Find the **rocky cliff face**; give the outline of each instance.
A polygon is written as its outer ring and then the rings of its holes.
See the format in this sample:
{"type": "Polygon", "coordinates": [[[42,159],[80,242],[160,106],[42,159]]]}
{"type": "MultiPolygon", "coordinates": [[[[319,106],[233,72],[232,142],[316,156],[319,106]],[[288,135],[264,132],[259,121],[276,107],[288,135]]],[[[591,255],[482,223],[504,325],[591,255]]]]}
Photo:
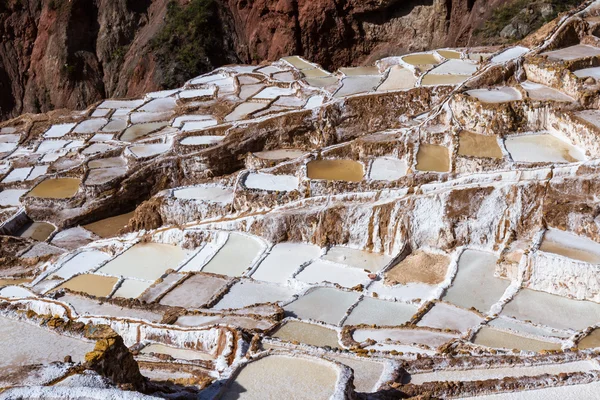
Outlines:
{"type": "Polygon", "coordinates": [[[235,62],[256,63],[292,54],[302,55],[331,69],[339,66],[367,63],[383,56],[445,46],[472,45],[472,32],[499,6],[508,0],[196,0],[5,0],[0,3],[0,90],[0,115],[3,119],[26,112],[43,112],[58,108],[82,108],[102,98],[135,96],[162,87],[178,84],[195,74],[203,73],[221,64],[235,62]],[[199,21],[216,33],[210,43],[192,47],[183,42],[199,21]],[[168,10],[177,7],[184,10],[182,20],[174,23],[191,25],[187,27],[170,26],[167,33],[161,32],[174,14],[168,10]],[[186,10],[195,6],[200,9],[216,7],[215,14],[186,17],[186,10]],[[208,56],[202,52],[213,53],[219,48],[219,57],[208,56]],[[201,63],[185,63],[191,58],[203,59],[201,63]],[[155,38],[162,33],[163,39],[157,48],[155,38]]]}

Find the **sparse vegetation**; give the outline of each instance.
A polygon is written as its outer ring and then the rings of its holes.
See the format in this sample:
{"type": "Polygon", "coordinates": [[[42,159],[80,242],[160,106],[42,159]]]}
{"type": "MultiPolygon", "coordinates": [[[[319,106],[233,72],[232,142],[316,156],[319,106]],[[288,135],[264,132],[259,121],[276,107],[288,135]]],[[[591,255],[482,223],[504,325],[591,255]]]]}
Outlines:
{"type": "Polygon", "coordinates": [[[188,5],[182,6],[172,0],[168,5],[166,23],[160,32],[153,40],[151,45],[164,75],[163,83],[165,87],[173,87],[192,77],[210,70],[227,62],[227,51],[224,41],[222,23],[219,13],[218,3],[214,0],[192,0],[188,5]]]}

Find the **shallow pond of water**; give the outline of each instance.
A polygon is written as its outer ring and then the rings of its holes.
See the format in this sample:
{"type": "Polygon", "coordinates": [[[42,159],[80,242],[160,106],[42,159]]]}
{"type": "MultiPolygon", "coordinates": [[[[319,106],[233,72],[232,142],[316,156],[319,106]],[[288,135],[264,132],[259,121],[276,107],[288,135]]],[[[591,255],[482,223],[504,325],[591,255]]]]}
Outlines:
{"type": "Polygon", "coordinates": [[[235,233],[231,233],[228,238],[226,243],[201,271],[206,272],[210,272],[223,275],[234,276],[241,276],[251,264],[259,255],[264,249],[264,245],[258,240],[252,237],[235,233]]]}
{"type": "Polygon", "coordinates": [[[538,352],[544,350],[560,350],[561,348],[560,344],[538,340],[509,333],[494,329],[493,328],[483,327],[478,332],[473,339],[473,343],[484,346],[494,348],[514,349],[538,352]]]}
{"type": "Polygon", "coordinates": [[[404,303],[380,300],[365,296],[351,312],[347,319],[345,320],[344,325],[374,324],[382,326],[399,326],[410,320],[417,310],[416,306],[404,303]]]}
{"type": "Polygon", "coordinates": [[[160,304],[179,307],[183,307],[187,309],[196,309],[205,306],[211,299],[215,295],[223,290],[230,282],[230,278],[218,276],[201,274],[196,274],[187,279],[170,291],[160,300],[160,304]],[[195,293],[191,297],[190,293],[195,293]]]}
{"type": "Polygon", "coordinates": [[[333,325],[338,325],[350,306],[355,303],[360,294],[353,292],[347,292],[331,288],[317,288],[290,304],[284,307],[286,312],[303,319],[310,319],[327,323],[333,325]]]}
{"type": "Polygon", "coordinates": [[[459,147],[458,154],[464,156],[491,158],[502,159],[503,155],[496,136],[491,136],[478,134],[468,131],[461,131],[459,135],[459,147]]]}
{"type": "Polygon", "coordinates": [[[519,162],[578,162],[586,159],[585,155],[578,149],[565,141],[549,134],[540,134],[538,135],[530,135],[510,136],[506,138],[505,143],[507,150],[511,155],[514,161],[519,162]]]}
{"type": "Polygon", "coordinates": [[[349,160],[315,160],[307,163],[307,175],[309,179],[337,180],[341,181],[356,182],[362,181],[364,174],[363,165],[357,161],[349,160]]]}
{"type": "Polygon", "coordinates": [[[78,192],[81,180],[77,178],[55,178],[53,179],[46,179],[31,190],[27,196],[32,197],[54,199],[65,199],[73,197],[78,192]]]}
{"type": "Polygon", "coordinates": [[[600,329],[596,328],[598,329],[594,329],[591,333],[586,336],[578,343],[577,347],[581,349],[589,349],[596,348],[600,347],[600,329]]]}
{"type": "Polygon", "coordinates": [[[151,123],[145,123],[141,124],[133,125],[125,130],[121,136],[119,140],[130,142],[134,141],[139,138],[147,135],[164,127],[169,124],[166,122],[155,122],[151,123]]]}
{"type": "Polygon", "coordinates": [[[416,169],[420,171],[429,172],[448,172],[450,168],[450,162],[448,149],[446,147],[437,145],[423,143],[419,145],[419,149],[417,155],[417,162],[416,169]]]}
{"type": "Polygon", "coordinates": [[[288,342],[292,342],[296,341],[314,346],[321,347],[328,346],[332,348],[337,348],[339,347],[337,331],[319,325],[295,321],[288,321],[274,332],[272,336],[288,342]]]}
{"type": "Polygon", "coordinates": [[[175,198],[187,200],[194,200],[205,201],[211,203],[216,203],[227,204],[234,200],[234,190],[228,187],[212,186],[195,186],[187,188],[179,189],[174,191],[175,198]]]}
{"type": "Polygon", "coordinates": [[[257,270],[253,273],[252,278],[254,279],[278,283],[285,283],[295,270],[303,264],[311,260],[318,258],[320,254],[320,248],[314,245],[301,243],[281,243],[274,246],[270,252],[260,264],[257,270]]]}
{"type": "Polygon", "coordinates": [[[408,167],[406,160],[388,157],[379,157],[374,160],[369,171],[369,178],[373,180],[384,181],[395,181],[407,175],[408,167]]]}
{"type": "Polygon", "coordinates": [[[438,64],[440,61],[435,55],[428,53],[423,53],[419,54],[416,54],[404,56],[402,58],[403,61],[409,64],[417,66],[434,65],[438,64]]]}
{"type": "Polygon", "coordinates": [[[297,149],[278,149],[276,150],[272,150],[253,153],[256,157],[267,160],[279,160],[294,159],[300,157],[306,153],[305,151],[297,149]]]}
{"type": "Polygon", "coordinates": [[[179,360],[193,361],[196,360],[212,360],[214,357],[207,353],[195,350],[182,348],[177,348],[168,346],[161,344],[153,343],[146,346],[140,350],[140,354],[149,354],[153,353],[158,354],[165,354],[179,360]]]}
{"type": "Polygon", "coordinates": [[[263,303],[275,303],[283,301],[289,301],[296,292],[288,286],[283,286],[267,283],[242,280],[232,286],[225,296],[212,308],[216,310],[233,309],[237,309],[263,303]]]}
{"type": "Polygon", "coordinates": [[[587,238],[556,229],[551,229],[545,232],[543,240],[540,247],[540,251],[561,255],[572,259],[595,264],[600,264],[600,243],[595,242],[587,238]]]}
{"type": "Polygon", "coordinates": [[[421,86],[430,86],[453,85],[457,85],[464,82],[470,77],[467,75],[441,74],[435,74],[429,73],[424,76],[421,82],[421,86]]]}
{"type": "Polygon", "coordinates": [[[102,238],[108,238],[112,237],[117,236],[119,231],[125,227],[133,216],[135,212],[133,211],[131,212],[111,217],[85,225],[84,224],[84,228],[94,233],[102,238]]]}
{"type": "Polygon", "coordinates": [[[92,274],[83,274],[77,276],[62,284],[57,288],[64,288],[76,292],[81,292],[98,297],[107,297],[112,292],[114,287],[118,280],[116,277],[110,277],[92,274]]]}
{"type": "Polygon", "coordinates": [[[391,261],[391,257],[383,254],[377,253],[340,246],[334,246],[328,250],[326,254],[321,258],[353,267],[367,270],[375,273],[379,271],[391,261]]]}
{"type": "Polygon", "coordinates": [[[23,227],[18,234],[18,236],[26,238],[30,238],[39,241],[44,241],[55,231],[55,226],[49,223],[45,222],[33,222],[23,227]]]}

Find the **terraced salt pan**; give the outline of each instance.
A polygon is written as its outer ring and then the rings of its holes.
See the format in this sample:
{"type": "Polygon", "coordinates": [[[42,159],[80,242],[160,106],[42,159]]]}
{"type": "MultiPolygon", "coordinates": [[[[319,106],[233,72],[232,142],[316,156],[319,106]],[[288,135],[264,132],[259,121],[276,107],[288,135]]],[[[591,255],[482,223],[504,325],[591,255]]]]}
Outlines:
{"type": "Polygon", "coordinates": [[[597,127],[600,127],[600,111],[598,110],[585,110],[583,111],[577,112],[576,111],[575,116],[584,120],[597,127]]]}
{"type": "Polygon", "coordinates": [[[78,192],[81,180],[77,178],[56,178],[52,179],[47,179],[36,186],[28,193],[28,197],[32,197],[52,199],[65,199],[73,197],[78,192]]]}
{"type": "Polygon", "coordinates": [[[547,342],[513,334],[495,329],[486,327],[482,327],[477,333],[473,339],[473,343],[487,347],[494,348],[514,349],[521,350],[538,352],[544,350],[560,350],[561,348],[560,344],[551,342],[547,342]]]}
{"type": "Polygon", "coordinates": [[[387,255],[365,251],[342,246],[334,246],[328,250],[326,254],[321,258],[341,264],[342,264],[376,273],[386,266],[390,262],[392,258],[387,255]]]}
{"type": "Polygon", "coordinates": [[[522,100],[521,93],[517,90],[511,87],[495,87],[497,88],[485,89],[476,89],[470,90],[466,92],[469,96],[474,97],[484,103],[488,103],[492,104],[503,103],[522,100]]]}
{"type": "Polygon", "coordinates": [[[251,84],[249,85],[243,85],[240,90],[238,97],[243,100],[246,100],[264,89],[266,87],[262,84],[251,84]]]}
{"type": "Polygon", "coordinates": [[[112,292],[114,287],[118,280],[118,278],[91,274],[82,274],[73,278],[59,286],[58,289],[64,288],[76,292],[81,292],[98,297],[107,297],[112,292]]]}
{"type": "Polygon", "coordinates": [[[7,184],[5,183],[19,182],[23,181],[27,178],[30,173],[32,169],[32,167],[25,167],[23,168],[16,168],[11,171],[2,181],[2,183],[7,184]]]}
{"type": "Polygon", "coordinates": [[[81,122],[73,129],[73,133],[81,134],[85,134],[94,133],[98,131],[105,125],[108,123],[108,120],[103,118],[90,118],[92,119],[85,120],[81,122]]]}
{"type": "Polygon", "coordinates": [[[216,92],[216,87],[210,87],[208,88],[198,89],[184,90],[178,93],[178,97],[183,100],[187,100],[206,97],[213,97],[216,92]]]}
{"type": "Polygon", "coordinates": [[[328,346],[332,348],[339,348],[338,336],[336,331],[325,327],[314,324],[295,321],[288,321],[274,332],[272,336],[288,342],[292,342],[296,341],[318,347],[323,347],[328,346]]]}
{"type": "Polygon", "coordinates": [[[140,158],[153,157],[166,152],[170,149],[171,145],[168,143],[159,143],[155,144],[146,144],[134,146],[130,147],[129,150],[136,158],[140,158]]]}
{"type": "Polygon", "coordinates": [[[229,278],[204,274],[196,274],[187,279],[170,291],[160,300],[160,304],[165,305],[183,307],[187,309],[196,309],[204,307],[215,295],[225,289],[231,281],[229,278]]]}
{"type": "Polygon", "coordinates": [[[507,149],[514,161],[519,162],[578,162],[586,159],[585,155],[577,148],[569,143],[550,134],[541,134],[537,135],[528,135],[510,136],[506,138],[505,143],[507,149]]]}
{"type": "Polygon", "coordinates": [[[139,99],[137,100],[106,100],[97,107],[99,109],[110,109],[129,108],[131,109],[136,108],[144,104],[144,100],[139,99]]]}
{"type": "Polygon", "coordinates": [[[502,316],[491,320],[488,324],[488,326],[506,331],[512,331],[518,334],[538,336],[546,337],[569,338],[573,334],[567,331],[557,330],[545,327],[538,326],[511,318],[502,316]]]}
{"type": "Polygon", "coordinates": [[[344,321],[344,325],[375,324],[381,326],[399,326],[409,321],[416,312],[418,308],[410,304],[380,300],[365,296],[351,312],[347,319],[344,321]]]}
{"type": "Polygon", "coordinates": [[[40,143],[40,144],[36,150],[37,153],[43,154],[57,150],[62,148],[68,144],[70,142],[67,140],[45,140],[40,143]]]}
{"type": "Polygon", "coordinates": [[[140,354],[147,354],[149,355],[153,353],[158,354],[164,354],[169,355],[175,359],[182,360],[190,361],[199,360],[212,360],[214,357],[207,353],[195,350],[180,348],[171,347],[156,343],[153,343],[146,346],[140,350],[140,354]]]}
{"type": "Polygon", "coordinates": [[[67,294],[59,298],[58,301],[71,305],[74,309],[77,315],[107,316],[120,318],[139,319],[154,322],[158,322],[162,320],[162,314],[135,308],[130,308],[113,305],[102,300],[100,301],[87,298],[75,295],[67,294]]]}
{"type": "Polygon", "coordinates": [[[417,162],[416,169],[420,171],[429,172],[448,172],[450,169],[450,162],[448,149],[446,147],[442,146],[424,143],[420,143],[417,155],[417,162]]]}
{"type": "Polygon", "coordinates": [[[436,348],[449,341],[457,337],[455,334],[425,330],[426,329],[372,329],[356,329],[353,334],[353,339],[357,342],[361,343],[369,339],[379,342],[393,341],[394,342],[408,345],[415,344],[421,344],[436,348]]]}
{"type": "Polygon", "coordinates": [[[319,362],[297,357],[279,356],[272,355],[246,365],[237,375],[222,397],[224,400],[239,399],[270,399],[274,400],[283,399],[308,399],[312,400],[323,399],[329,399],[334,392],[337,376],[337,371],[323,362],[319,362]]]}
{"type": "Polygon", "coordinates": [[[289,72],[285,71],[287,72],[281,72],[273,74],[273,79],[277,80],[281,82],[293,82],[296,80],[293,73],[289,72]]]}
{"type": "Polygon", "coordinates": [[[133,299],[137,298],[147,289],[153,284],[150,282],[141,281],[137,280],[125,279],[118,288],[115,292],[112,297],[113,298],[121,297],[122,298],[133,299]]]}
{"type": "Polygon", "coordinates": [[[578,44],[576,45],[553,51],[542,53],[542,56],[547,56],[548,59],[553,60],[558,60],[567,61],[574,60],[596,56],[600,55],[600,48],[594,47],[594,46],[578,44]]]}
{"type": "Polygon", "coordinates": [[[149,122],[164,121],[170,119],[172,115],[172,112],[134,112],[130,114],[130,121],[132,124],[149,123],[149,122]]]}
{"type": "Polygon", "coordinates": [[[354,67],[340,68],[339,71],[345,75],[348,76],[374,75],[380,75],[379,68],[375,66],[371,66],[363,67],[365,66],[361,67],[354,67]]]}
{"type": "Polygon", "coordinates": [[[458,270],[451,286],[447,291],[443,299],[460,307],[467,309],[473,307],[483,313],[488,312],[492,306],[499,301],[510,284],[510,281],[494,277],[494,273],[497,260],[497,256],[491,253],[468,249],[463,252],[460,257],[458,263],[458,270]]]}
{"type": "Polygon", "coordinates": [[[181,128],[185,122],[211,121],[214,121],[214,118],[210,115],[191,115],[187,114],[189,115],[183,115],[175,118],[172,124],[172,126],[177,128],[181,128]]]}
{"type": "Polygon", "coordinates": [[[103,132],[120,132],[127,128],[127,120],[115,119],[113,120],[112,120],[105,126],[102,129],[103,132]]]}
{"type": "Polygon", "coordinates": [[[388,157],[379,157],[374,160],[369,171],[369,179],[380,181],[395,181],[407,175],[408,167],[406,160],[388,157]]]}
{"type": "Polygon", "coordinates": [[[182,273],[189,272],[197,272],[201,271],[204,266],[209,260],[213,258],[218,251],[224,244],[225,240],[224,239],[222,243],[220,240],[215,240],[204,244],[200,250],[178,271],[182,273]]]}
{"type": "Polygon", "coordinates": [[[57,138],[65,136],[68,133],[74,128],[76,124],[74,123],[71,123],[67,124],[60,124],[51,126],[44,134],[43,136],[47,138],[57,138]]]}
{"type": "Polygon", "coordinates": [[[57,361],[63,361],[66,355],[70,355],[74,362],[83,362],[86,353],[93,350],[95,343],[81,340],[62,335],[57,334],[53,332],[27,323],[10,319],[4,317],[0,317],[0,335],[6,343],[0,363],[0,367],[16,366],[19,367],[27,365],[46,363],[57,361]]]}
{"type": "Polygon", "coordinates": [[[215,81],[221,80],[227,77],[227,76],[221,73],[218,73],[214,74],[210,74],[198,77],[191,80],[190,83],[192,85],[196,85],[207,84],[211,83],[215,81]]]}
{"type": "Polygon", "coordinates": [[[588,68],[577,70],[573,72],[577,77],[582,78],[586,78],[591,77],[595,79],[600,79],[600,67],[591,67],[593,68],[588,68]]]}
{"type": "Polygon", "coordinates": [[[27,181],[32,181],[46,174],[48,170],[48,165],[43,165],[41,166],[35,166],[30,173],[27,178],[27,181]]]}
{"type": "Polygon", "coordinates": [[[90,155],[100,153],[104,153],[111,150],[117,148],[114,146],[109,144],[101,143],[94,143],[92,144],[82,151],[82,154],[86,155],[90,155]]]}
{"type": "Polygon", "coordinates": [[[338,78],[334,76],[325,76],[327,77],[305,78],[306,82],[311,86],[319,88],[323,88],[337,86],[339,82],[338,78]]]}
{"type": "Polygon", "coordinates": [[[462,53],[458,51],[452,50],[447,50],[441,49],[436,51],[438,54],[445,58],[450,60],[459,59],[461,58],[462,53]]]}
{"type": "Polygon", "coordinates": [[[306,69],[302,70],[302,73],[304,77],[309,78],[317,78],[330,76],[330,73],[326,71],[319,68],[313,68],[311,69],[306,69]]]}
{"type": "Polygon", "coordinates": [[[533,100],[548,101],[573,102],[576,100],[571,97],[557,90],[547,86],[529,81],[521,82],[521,86],[527,91],[528,97],[533,100]]]}
{"type": "Polygon", "coordinates": [[[58,270],[50,274],[50,276],[58,276],[61,278],[66,279],[76,274],[84,273],[96,268],[101,264],[111,259],[111,254],[97,250],[87,250],[79,253],[65,262],[63,264],[58,270]]]}
{"type": "Polygon", "coordinates": [[[499,64],[508,62],[516,59],[520,57],[529,51],[529,49],[525,47],[521,46],[516,46],[506,50],[495,56],[491,58],[491,63],[495,64],[499,64]]]}
{"type": "Polygon", "coordinates": [[[503,154],[498,142],[497,136],[482,135],[462,130],[459,135],[459,147],[458,154],[464,156],[491,158],[499,159],[503,158],[503,154]]]}
{"type": "Polygon", "coordinates": [[[295,89],[289,88],[284,88],[275,86],[271,86],[264,89],[256,95],[255,94],[254,98],[259,99],[274,99],[281,96],[291,96],[295,94],[295,89]]]}
{"type": "Polygon", "coordinates": [[[103,238],[107,238],[117,236],[118,232],[125,227],[133,216],[134,212],[123,214],[101,220],[84,226],[84,228],[90,231],[103,238]]]}
{"type": "Polygon", "coordinates": [[[528,321],[560,329],[566,329],[581,330],[596,324],[600,321],[600,304],[595,303],[588,301],[582,301],[574,300],[528,289],[521,289],[513,299],[513,300],[506,304],[501,315],[511,316],[524,321],[528,321]]]}
{"type": "Polygon", "coordinates": [[[208,315],[185,315],[178,318],[174,325],[185,327],[199,327],[219,325],[229,325],[238,327],[242,329],[253,330],[259,330],[263,331],[273,328],[274,324],[272,321],[263,319],[261,320],[254,319],[250,317],[232,316],[208,315]]]}
{"type": "Polygon", "coordinates": [[[353,292],[347,292],[331,288],[317,288],[290,304],[284,307],[286,312],[301,319],[310,319],[324,322],[331,325],[338,325],[341,321],[350,306],[355,303],[360,294],[353,292]]]}
{"type": "Polygon", "coordinates": [[[201,271],[208,272],[231,276],[241,276],[244,272],[251,264],[264,250],[264,246],[262,242],[252,237],[235,233],[231,233],[228,238],[226,243],[201,271]]]}
{"type": "Polygon", "coordinates": [[[100,185],[109,182],[114,179],[124,176],[127,172],[127,168],[117,167],[113,167],[109,168],[103,168],[93,169],[89,171],[88,175],[85,180],[85,185],[100,185]]]}
{"type": "Polygon", "coordinates": [[[19,198],[29,190],[15,189],[6,189],[0,192],[0,205],[5,207],[10,206],[19,206],[20,204],[19,198]]]}
{"type": "Polygon", "coordinates": [[[188,121],[184,122],[182,128],[181,127],[182,132],[187,132],[198,131],[214,126],[218,124],[218,121],[214,119],[204,119],[206,120],[198,121],[188,121]]]}
{"type": "Polygon", "coordinates": [[[259,158],[267,160],[279,160],[294,159],[300,157],[306,153],[305,151],[297,149],[279,149],[275,150],[272,150],[253,153],[253,155],[259,158]]]}
{"type": "Polygon", "coordinates": [[[412,65],[419,66],[434,65],[439,64],[441,60],[437,58],[434,54],[428,53],[418,53],[416,54],[408,55],[402,57],[402,60],[407,63],[412,65]]]}
{"type": "Polygon", "coordinates": [[[292,191],[298,189],[299,180],[296,176],[290,175],[277,175],[262,173],[249,173],[244,181],[244,187],[251,189],[256,189],[270,191],[292,191]]]}
{"type": "Polygon", "coordinates": [[[451,59],[432,69],[428,74],[439,75],[450,75],[465,76],[469,76],[473,74],[477,71],[477,64],[469,61],[457,59],[451,59]]]}
{"type": "Polygon", "coordinates": [[[23,287],[19,286],[4,286],[0,291],[0,297],[5,298],[23,298],[36,297],[36,295],[31,291],[23,287]]]}
{"type": "Polygon", "coordinates": [[[145,104],[145,105],[138,109],[138,111],[149,112],[160,112],[171,111],[175,109],[177,105],[176,100],[171,97],[167,97],[163,98],[158,98],[151,101],[145,104]]]}
{"type": "Polygon", "coordinates": [[[319,261],[315,261],[303,269],[300,273],[295,276],[295,279],[311,284],[315,284],[325,282],[336,283],[344,287],[351,288],[357,285],[368,281],[368,275],[366,272],[356,269],[342,266],[327,262],[319,261]]]}
{"type": "Polygon", "coordinates": [[[594,329],[593,331],[586,336],[580,341],[579,342],[577,346],[580,349],[589,349],[596,348],[600,347],[600,329],[594,329]]]}
{"type": "Polygon", "coordinates": [[[274,246],[270,252],[260,264],[257,270],[253,273],[252,278],[259,280],[277,283],[285,283],[295,270],[303,264],[311,260],[318,258],[320,254],[320,248],[314,245],[299,243],[281,243],[274,246]]]}
{"type": "Polygon", "coordinates": [[[310,161],[307,165],[307,177],[311,179],[336,180],[352,182],[358,182],[362,180],[364,176],[363,164],[352,160],[335,160],[318,160],[310,161]]]}
{"type": "Polygon", "coordinates": [[[11,152],[17,148],[17,143],[8,143],[0,142],[0,153],[2,153],[11,152]]]}
{"type": "Polygon", "coordinates": [[[462,83],[468,79],[469,75],[444,74],[439,74],[427,73],[423,78],[421,82],[421,86],[430,86],[453,85],[457,85],[462,83]]]}
{"type": "Polygon", "coordinates": [[[102,267],[98,272],[110,275],[127,277],[153,281],[159,278],[169,269],[174,269],[190,254],[190,250],[185,250],[178,246],[169,244],[157,243],[138,243],[113,260],[102,267]]]}
{"type": "Polygon", "coordinates": [[[282,60],[290,64],[294,67],[300,70],[307,69],[312,69],[316,66],[312,64],[297,56],[289,56],[291,57],[286,57],[282,58],[282,60]]]}
{"type": "Polygon", "coordinates": [[[387,271],[385,277],[386,284],[396,284],[423,283],[435,285],[440,283],[445,279],[450,261],[449,257],[444,255],[429,253],[422,250],[419,250],[414,253],[409,255],[403,260],[387,271]]]}
{"type": "Polygon", "coordinates": [[[223,119],[227,122],[231,122],[240,120],[244,119],[254,112],[261,110],[267,107],[269,103],[257,102],[246,102],[239,105],[228,115],[223,119]]]}
{"type": "Polygon", "coordinates": [[[368,288],[369,293],[377,294],[378,297],[393,300],[402,301],[430,299],[437,297],[436,293],[437,289],[437,286],[418,283],[411,283],[404,285],[387,285],[382,281],[375,281],[368,288]]]}
{"type": "Polygon", "coordinates": [[[595,399],[600,388],[600,383],[595,382],[586,384],[570,385],[552,387],[535,390],[520,390],[516,392],[479,396],[475,398],[469,398],[476,400],[553,400],[590,399],[595,399]]]}
{"type": "Polygon", "coordinates": [[[178,189],[173,192],[174,197],[179,199],[204,201],[212,203],[228,204],[232,202],[234,197],[234,191],[232,188],[219,186],[195,186],[187,188],[178,189]]]}
{"type": "Polygon", "coordinates": [[[110,158],[105,158],[93,160],[89,161],[88,166],[91,169],[103,168],[118,167],[126,167],[126,160],[120,157],[112,157],[110,158]]]}
{"type": "Polygon", "coordinates": [[[375,75],[373,76],[351,76],[345,77],[342,81],[342,85],[336,92],[334,96],[338,98],[349,96],[356,94],[369,92],[373,91],[378,87],[381,82],[381,75],[375,75]]]}
{"type": "Polygon", "coordinates": [[[119,140],[130,142],[134,141],[139,138],[143,137],[168,125],[168,122],[153,122],[151,123],[145,123],[141,124],[133,125],[125,130],[121,136],[119,140]]]}
{"type": "Polygon", "coordinates": [[[257,304],[268,303],[274,303],[288,301],[292,298],[295,293],[293,289],[289,287],[265,283],[242,280],[232,286],[225,296],[212,308],[216,310],[233,309],[238,309],[257,304]]]}
{"type": "Polygon", "coordinates": [[[190,136],[183,139],[179,142],[183,145],[210,145],[218,143],[222,141],[226,137],[222,136],[213,136],[207,135],[205,136],[190,136]]]}
{"type": "Polygon", "coordinates": [[[422,318],[416,326],[443,329],[452,329],[464,333],[480,324],[484,320],[480,316],[473,312],[440,302],[435,304],[422,318]]]}
{"type": "Polygon", "coordinates": [[[600,264],[600,243],[595,242],[585,237],[582,237],[571,233],[556,229],[550,229],[545,232],[543,240],[540,247],[541,251],[555,254],[581,261],[596,264],[600,264]]]}
{"type": "Polygon", "coordinates": [[[503,368],[475,369],[467,370],[441,370],[430,373],[414,374],[410,376],[410,383],[418,385],[428,382],[443,381],[470,381],[494,379],[502,379],[508,377],[532,377],[546,374],[557,375],[561,373],[588,372],[598,369],[598,365],[589,361],[577,361],[567,363],[546,365],[503,368]]]}

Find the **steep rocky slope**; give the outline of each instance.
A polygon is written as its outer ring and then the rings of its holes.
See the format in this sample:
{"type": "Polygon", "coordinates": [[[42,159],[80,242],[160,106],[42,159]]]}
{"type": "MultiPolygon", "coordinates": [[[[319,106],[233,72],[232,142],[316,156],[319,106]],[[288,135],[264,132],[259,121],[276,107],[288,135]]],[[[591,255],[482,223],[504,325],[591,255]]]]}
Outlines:
{"type": "Polygon", "coordinates": [[[473,45],[473,31],[507,0],[255,0],[5,0],[0,3],[0,89],[0,117],[4,119],[26,112],[43,112],[59,108],[78,109],[105,97],[131,97],[162,87],[176,87],[191,77],[222,65],[236,62],[256,63],[293,54],[303,55],[327,68],[367,63],[384,56],[401,54],[435,47],[473,45]]]}

